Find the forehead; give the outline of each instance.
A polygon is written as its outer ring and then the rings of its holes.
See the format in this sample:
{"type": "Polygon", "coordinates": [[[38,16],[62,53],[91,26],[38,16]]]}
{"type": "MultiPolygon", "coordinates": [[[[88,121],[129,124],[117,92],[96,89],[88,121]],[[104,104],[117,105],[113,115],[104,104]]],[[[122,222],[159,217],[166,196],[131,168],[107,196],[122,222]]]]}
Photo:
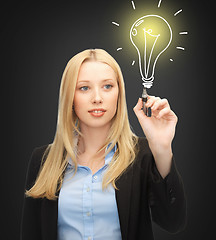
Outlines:
{"type": "Polygon", "coordinates": [[[94,61],[86,61],[81,65],[78,76],[78,81],[85,80],[93,80],[114,79],[114,80],[116,79],[116,75],[114,71],[108,64],[100,62],[94,61]]]}

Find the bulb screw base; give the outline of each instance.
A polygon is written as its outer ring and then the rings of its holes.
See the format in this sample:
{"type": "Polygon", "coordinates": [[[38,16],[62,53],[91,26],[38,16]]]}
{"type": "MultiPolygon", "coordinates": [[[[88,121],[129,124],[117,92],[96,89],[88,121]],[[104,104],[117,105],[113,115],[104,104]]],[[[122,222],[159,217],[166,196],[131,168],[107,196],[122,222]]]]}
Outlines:
{"type": "Polygon", "coordinates": [[[154,77],[152,76],[148,78],[142,77],[143,83],[142,83],[144,87],[144,88],[148,88],[148,89],[152,87],[153,85],[153,83],[154,77]]]}

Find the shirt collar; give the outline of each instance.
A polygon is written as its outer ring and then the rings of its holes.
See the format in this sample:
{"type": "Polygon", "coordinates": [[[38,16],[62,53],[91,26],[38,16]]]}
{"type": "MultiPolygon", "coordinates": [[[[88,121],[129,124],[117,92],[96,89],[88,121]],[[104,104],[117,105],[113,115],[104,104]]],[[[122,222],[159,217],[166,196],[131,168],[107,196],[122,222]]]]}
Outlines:
{"type": "MultiPolygon", "coordinates": [[[[108,164],[111,160],[111,158],[109,156],[115,155],[113,154],[116,152],[117,148],[117,144],[115,144],[113,148],[105,157],[105,164],[108,164]]],[[[71,158],[70,157],[68,162],[70,166],[73,166],[74,164],[71,158]]],[[[109,143],[105,150],[105,153],[107,151],[110,146],[111,146],[112,142],[110,143],[109,143]]]]}
{"type": "MultiPolygon", "coordinates": [[[[115,144],[113,149],[110,151],[112,151],[116,152],[117,148],[117,144],[115,144]]],[[[110,143],[109,143],[105,150],[105,153],[107,151],[110,146],[111,146],[112,142],[110,143]]]]}

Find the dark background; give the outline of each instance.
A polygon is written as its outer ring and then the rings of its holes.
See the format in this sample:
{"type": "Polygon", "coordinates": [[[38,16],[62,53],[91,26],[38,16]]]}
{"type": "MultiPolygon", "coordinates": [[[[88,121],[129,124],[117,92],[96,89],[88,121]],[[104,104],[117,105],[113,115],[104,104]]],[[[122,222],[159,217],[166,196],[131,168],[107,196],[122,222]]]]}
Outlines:
{"type": "Polygon", "coordinates": [[[183,179],[188,201],[188,221],[186,229],[182,232],[176,235],[169,234],[154,225],[155,239],[164,240],[215,239],[215,220],[213,216],[215,209],[215,180],[214,176],[215,168],[215,156],[211,152],[213,148],[213,125],[214,117],[213,96],[214,80],[213,69],[214,57],[213,33],[215,21],[211,14],[211,10],[214,6],[209,5],[209,1],[163,0],[160,9],[157,8],[158,0],[134,0],[137,8],[134,12],[130,1],[101,1],[93,0],[91,1],[57,1],[53,2],[37,1],[10,1],[1,6],[2,29],[1,79],[2,119],[2,127],[3,139],[1,159],[1,219],[1,235],[6,240],[19,239],[20,226],[26,170],[30,156],[34,148],[52,142],[55,133],[58,102],[58,93],[62,74],[68,60],[77,53],[88,48],[102,48],[108,51],[117,61],[121,67],[125,80],[127,101],[130,123],[137,135],[143,136],[142,130],[132,109],[135,105],[142,92],[142,83],[139,73],[137,63],[132,67],[131,62],[137,59],[136,52],[129,40],[129,35],[126,29],[133,19],[140,17],[142,13],[154,12],[167,17],[173,30],[173,40],[169,48],[157,62],[154,85],[148,94],[168,98],[172,108],[176,113],[179,119],[173,144],[173,149],[179,171],[183,179]],[[173,17],[174,13],[182,7],[183,11],[178,16],[173,17]],[[179,36],[179,31],[189,31],[188,35],[179,36]],[[185,46],[185,51],[177,50],[176,46],[185,46]],[[113,26],[112,21],[120,22],[120,27],[113,26]],[[115,51],[119,47],[123,47],[122,51],[115,51]],[[169,62],[169,58],[174,58],[173,62],[169,62]]]}

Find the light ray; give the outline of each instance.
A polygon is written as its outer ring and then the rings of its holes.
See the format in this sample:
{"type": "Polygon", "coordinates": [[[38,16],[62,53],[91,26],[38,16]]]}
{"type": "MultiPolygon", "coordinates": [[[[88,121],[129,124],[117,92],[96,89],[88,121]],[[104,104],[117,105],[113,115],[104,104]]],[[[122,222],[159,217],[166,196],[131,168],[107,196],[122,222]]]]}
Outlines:
{"type": "Polygon", "coordinates": [[[174,59],[170,58],[170,61],[173,62],[173,60],[174,59]]]}
{"type": "Polygon", "coordinates": [[[133,60],[132,65],[132,67],[135,63],[135,60],[133,60]]]}
{"type": "Polygon", "coordinates": [[[178,34],[183,35],[187,35],[189,33],[187,32],[181,32],[178,34]]]}
{"type": "Polygon", "coordinates": [[[161,4],[161,1],[163,0],[159,0],[158,7],[159,8],[161,4]]]}
{"type": "Polygon", "coordinates": [[[117,26],[119,26],[119,23],[117,23],[113,21],[112,24],[113,24],[117,26]]]}
{"type": "Polygon", "coordinates": [[[185,50],[185,48],[183,47],[176,47],[176,48],[181,50],[185,50]]]}
{"type": "Polygon", "coordinates": [[[122,50],[122,48],[117,48],[117,52],[118,51],[122,50]]]}
{"type": "Polygon", "coordinates": [[[174,16],[175,16],[181,12],[182,12],[182,9],[178,10],[175,14],[174,12],[174,16]]]}
{"type": "Polygon", "coordinates": [[[135,9],[135,5],[133,1],[131,1],[134,11],[135,9]]]}

